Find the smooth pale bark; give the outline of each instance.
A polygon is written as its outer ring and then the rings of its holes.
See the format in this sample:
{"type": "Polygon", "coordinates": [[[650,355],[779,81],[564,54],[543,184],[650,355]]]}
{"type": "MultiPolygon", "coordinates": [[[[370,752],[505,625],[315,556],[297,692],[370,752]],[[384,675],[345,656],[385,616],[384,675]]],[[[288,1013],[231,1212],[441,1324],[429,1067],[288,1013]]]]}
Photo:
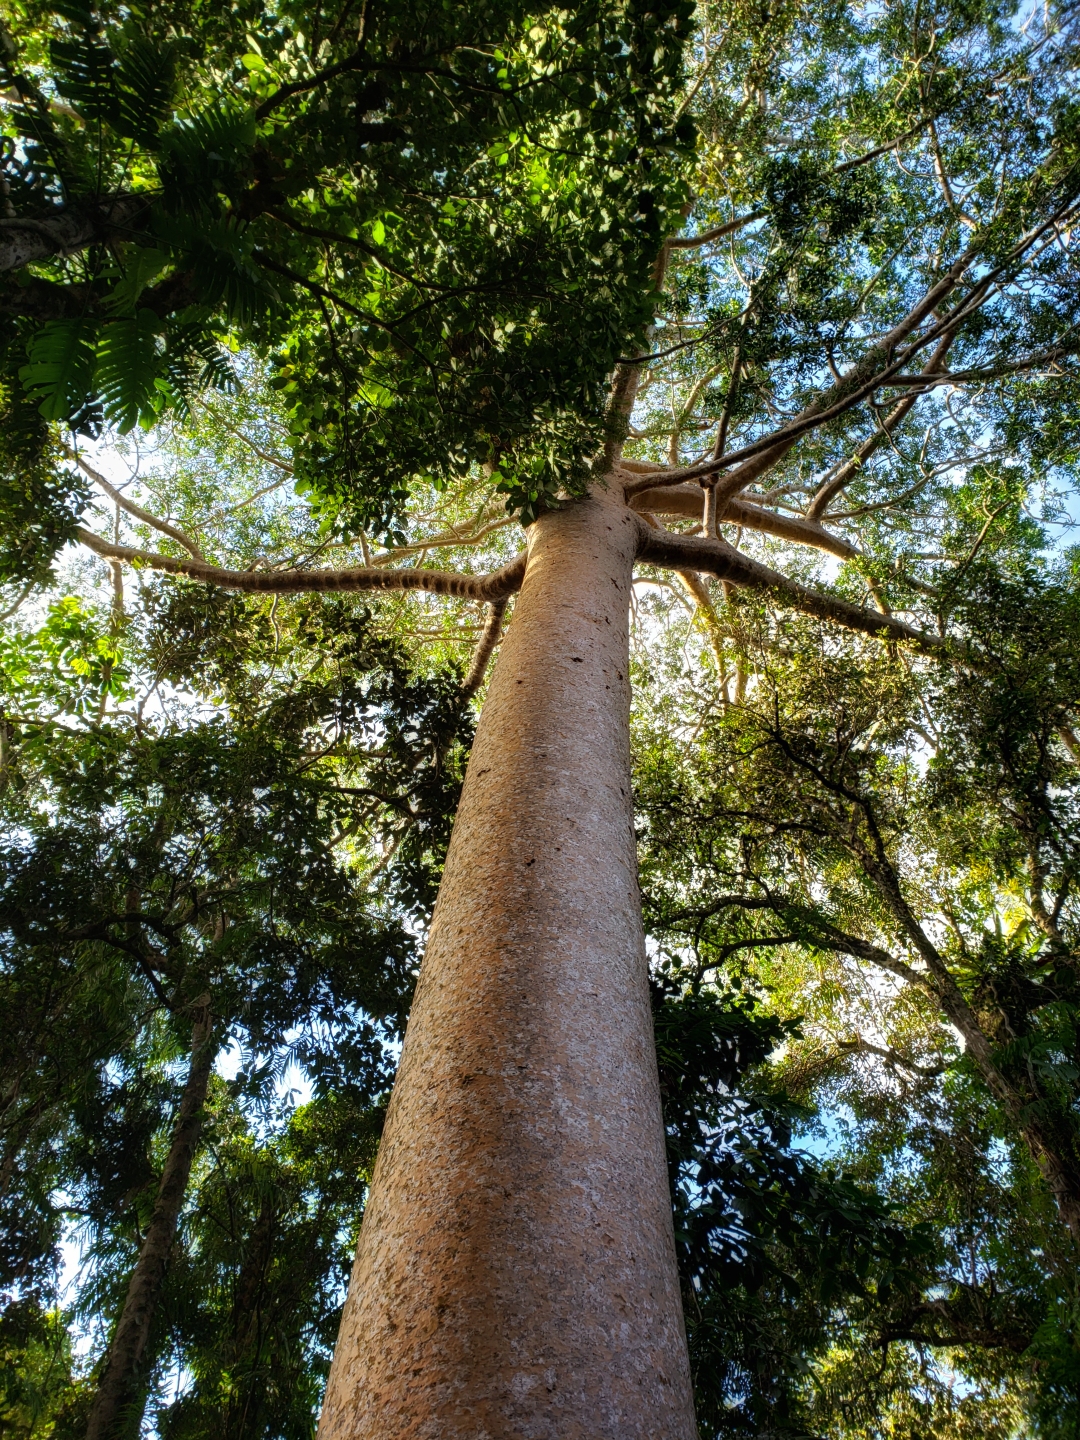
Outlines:
{"type": "Polygon", "coordinates": [[[7,216],[0,223],[0,272],[8,272],[59,254],[68,254],[82,250],[94,243],[135,238],[148,222],[152,197],[146,194],[118,194],[79,204],[56,207],[36,217],[7,216]]]}
{"type": "Polygon", "coordinates": [[[142,1362],[174,1239],[179,1217],[203,1123],[203,1107],[215,1054],[209,1008],[203,1003],[193,1027],[190,1064],[152,1214],[108,1352],[107,1361],[96,1392],[86,1432],[88,1440],[115,1440],[132,1432],[132,1407],[140,1405],[142,1362]]]}
{"type": "Polygon", "coordinates": [[[677,1276],[635,859],[629,759],[628,604],[639,523],[613,488],[533,524],[524,584],[492,679],[474,745],[372,1186],[319,1429],[319,1440],[691,1440],[696,1433],[677,1276]]]}

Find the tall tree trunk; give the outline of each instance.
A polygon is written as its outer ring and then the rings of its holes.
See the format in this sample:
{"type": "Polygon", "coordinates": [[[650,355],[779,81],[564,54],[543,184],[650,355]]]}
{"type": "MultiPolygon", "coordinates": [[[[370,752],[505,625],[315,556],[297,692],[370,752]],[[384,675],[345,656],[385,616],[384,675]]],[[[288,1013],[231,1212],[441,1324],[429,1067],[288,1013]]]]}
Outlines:
{"type": "Polygon", "coordinates": [[[140,1370],[203,1123],[203,1107],[215,1054],[209,1005],[202,1001],[193,1026],[189,1069],[152,1215],[114,1333],[89,1418],[86,1440],[116,1440],[138,1431],[132,1409],[138,1405],[142,1382],[140,1370]]]}
{"type": "Polygon", "coordinates": [[[629,763],[628,603],[638,523],[616,494],[600,490],[531,526],[525,583],[490,686],[474,745],[367,1208],[319,1430],[320,1440],[503,1440],[690,1440],[696,1433],[680,1304],[636,873],[629,763]]]}

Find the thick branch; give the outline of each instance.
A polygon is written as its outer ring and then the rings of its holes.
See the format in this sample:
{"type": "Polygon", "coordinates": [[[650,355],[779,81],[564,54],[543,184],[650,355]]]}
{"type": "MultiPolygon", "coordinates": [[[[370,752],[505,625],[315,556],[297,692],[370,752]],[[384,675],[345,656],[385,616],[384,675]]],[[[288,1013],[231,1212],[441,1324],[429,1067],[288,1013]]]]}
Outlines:
{"type": "Polygon", "coordinates": [[[482,683],[492,654],[500,638],[503,618],[507,604],[507,598],[501,598],[490,602],[488,617],[483,631],[475,647],[470,667],[462,686],[462,697],[469,700],[477,691],[482,683]]]}
{"type": "MultiPolygon", "coordinates": [[[[728,502],[723,518],[726,522],[826,551],[843,559],[856,558],[860,552],[842,537],[834,535],[812,520],[775,513],[742,498],[734,498],[728,502]]],[[[632,508],[638,511],[700,519],[702,512],[702,489],[699,485],[685,484],[677,487],[644,490],[633,497],[632,508]]]]}
{"type": "Polygon", "coordinates": [[[180,559],[113,543],[81,527],[76,532],[76,539],[100,556],[168,573],[182,575],[226,589],[259,593],[325,593],[375,590],[394,591],[418,590],[460,598],[487,601],[505,598],[519,590],[526,569],[524,554],[492,574],[475,576],[425,569],[376,569],[372,567],[312,570],[299,569],[235,571],[194,559],[180,559]]]}
{"type": "MultiPolygon", "coordinates": [[[[917,330],[924,320],[943,304],[977,256],[973,247],[963,254],[892,330],[872,344],[860,359],[835,384],[818,395],[804,410],[774,433],[721,457],[712,457],[680,469],[671,470],[653,482],[668,485],[712,475],[727,468],[733,472],[717,483],[718,504],[731,497],[780,461],[804,433],[817,428],[862,402],[902,370],[904,362],[929,342],[957,329],[958,323],[981,304],[989,290],[991,277],[984,277],[961,305],[962,315],[952,314],[896,354],[897,347],[917,330]]],[[[631,482],[625,489],[628,498],[649,486],[646,479],[631,482]]],[[[1017,249],[1021,251],[1034,242],[1040,232],[1032,232],[1017,249]]]]}
{"type": "Polygon", "coordinates": [[[82,250],[92,244],[111,240],[129,240],[145,228],[154,197],[147,193],[106,196],[96,201],[57,207],[52,214],[41,217],[0,217],[0,272],[15,270],[58,254],[62,255],[82,250]]]}
{"type": "Polygon", "coordinates": [[[811,589],[744,555],[726,542],[651,530],[642,522],[638,559],[642,562],[676,570],[689,570],[711,574],[732,584],[770,592],[783,604],[800,612],[837,623],[849,629],[886,639],[908,643],[926,653],[938,654],[947,649],[947,643],[938,637],[918,630],[893,616],[870,611],[846,601],[811,589]]]}

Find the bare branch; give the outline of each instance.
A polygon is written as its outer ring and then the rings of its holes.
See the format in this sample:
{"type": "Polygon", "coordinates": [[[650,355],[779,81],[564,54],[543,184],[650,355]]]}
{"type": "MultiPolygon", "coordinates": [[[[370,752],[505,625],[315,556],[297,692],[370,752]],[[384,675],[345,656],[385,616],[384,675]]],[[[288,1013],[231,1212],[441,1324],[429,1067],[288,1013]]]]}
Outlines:
{"type": "Polygon", "coordinates": [[[668,246],[672,249],[690,249],[700,247],[737,232],[749,224],[764,217],[764,211],[757,211],[731,220],[693,237],[677,237],[668,240],[668,246]]]}
{"type": "MultiPolygon", "coordinates": [[[[710,458],[656,477],[654,484],[668,485],[701,478],[735,466],[730,475],[717,482],[718,503],[735,494],[785,456],[801,435],[828,422],[865,400],[903,370],[905,362],[929,344],[954,331],[988,299],[1001,275],[1074,207],[1072,199],[1020,239],[1000,265],[980,279],[950,314],[896,352],[899,347],[942,305],[981,252],[972,244],[891,331],[873,343],[854,365],[835,384],[819,394],[802,412],[774,433],[726,455],[710,458]]],[[[650,486],[648,479],[633,481],[626,487],[627,498],[650,486]]]]}
{"type": "Polygon", "coordinates": [[[389,564],[399,557],[424,551],[433,548],[465,548],[478,545],[491,534],[514,523],[512,517],[503,515],[483,525],[479,531],[468,533],[469,526],[476,521],[467,521],[457,526],[453,526],[428,538],[394,548],[371,558],[371,565],[378,568],[389,564]]]}
{"type": "Polygon", "coordinates": [[[963,371],[950,371],[936,378],[922,374],[908,375],[900,374],[892,376],[888,382],[889,387],[916,387],[919,394],[942,386],[984,382],[1010,375],[1029,371],[1041,366],[1054,364],[1076,353],[1079,344],[1075,342],[1071,345],[1059,345],[1049,349],[1022,357],[1015,361],[970,368],[963,371]]]}
{"type": "MultiPolygon", "coordinates": [[[[852,457],[841,465],[834,475],[819,488],[806,512],[806,519],[816,521],[824,514],[833,498],[855,478],[870,457],[880,448],[915,405],[918,395],[910,395],[901,400],[881,424],[877,432],[861,445],[852,457]]],[[[955,337],[955,330],[942,338],[924,369],[923,374],[931,374],[940,369],[946,355],[955,337]]]]}
{"type": "Polygon", "coordinates": [[[931,121],[932,117],[927,116],[922,118],[914,125],[895,140],[878,146],[863,154],[834,167],[833,174],[841,174],[860,166],[896,149],[902,144],[913,137],[931,121]]]}
{"type": "Polygon", "coordinates": [[[860,1037],[854,1040],[836,1042],[839,1050],[850,1053],[867,1054],[876,1056],[886,1061],[891,1066],[905,1069],[923,1078],[935,1078],[944,1073],[946,1066],[922,1066],[908,1059],[892,1048],[880,1046],[864,1040],[860,1037]]]}
{"type": "Polygon", "coordinates": [[[920,631],[894,616],[868,610],[844,600],[815,591],[744,555],[726,542],[651,530],[642,522],[638,558],[642,562],[676,570],[690,570],[714,575],[732,584],[771,592],[783,604],[803,613],[837,623],[848,629],[885,639],[907,643],[926,653],[939,654],[949,650],[948,643],[937,636],[920,631]]]}
{"type": "Polygon", "coordinates": [[[725,703],[729,703],[724,645],[724,631],[706,588],[697,573],[687,570],[681,570],[676,572],[696,607],[695,614],[702,617],[711,648],[717,665],[718,675],[725,703]]]}
{"type": "Polygon", "coordinates": [[[509,596],[520,588],[525,570],[525,553],[496,572],[478,576],[415,568],[394,570],[369,567],[306,570],[302,569],[235,571],[194,559],[179,559],[114,543],[79,526],[75,538],[100,556],[158,571],[182,575],[226,589],[258,593],[326,593],[376,590],[391,591],[415,590],[473,600],[491,601],[509,596]]]}
{"type": "Polygon", "coordinates": [[[185,532],[154,515],[126,497],[98,472],[93,468],[74,450],[64,445],[64,451],[102,491],[124,511],[181,544],[197,561],[204,562],[205,558],[199,547],[185,532]]]}

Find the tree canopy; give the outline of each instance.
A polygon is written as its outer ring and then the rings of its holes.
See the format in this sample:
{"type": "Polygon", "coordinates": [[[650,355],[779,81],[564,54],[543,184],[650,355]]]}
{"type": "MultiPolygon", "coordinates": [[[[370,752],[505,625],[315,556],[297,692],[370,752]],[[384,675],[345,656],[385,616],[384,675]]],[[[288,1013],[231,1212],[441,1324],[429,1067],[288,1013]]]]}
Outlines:
{"type": "Polygon", "coordinates": [[[311,1436],[491,656],[512,619],[532,528],[600,486],[622,493],[640,531],[632,609],[631,725],[637,842],[679,1271],[702,1437],[1070,1437],[1080,1422],[1080,847],[1080,609],[1076,552],[1080,157],[1075,13],[996,0],[575,4],[90,4],[0,3],[0,588],[0,986],[6,1023],[0,1047],[0,1426],[15,1436],[311,1436]]]}

